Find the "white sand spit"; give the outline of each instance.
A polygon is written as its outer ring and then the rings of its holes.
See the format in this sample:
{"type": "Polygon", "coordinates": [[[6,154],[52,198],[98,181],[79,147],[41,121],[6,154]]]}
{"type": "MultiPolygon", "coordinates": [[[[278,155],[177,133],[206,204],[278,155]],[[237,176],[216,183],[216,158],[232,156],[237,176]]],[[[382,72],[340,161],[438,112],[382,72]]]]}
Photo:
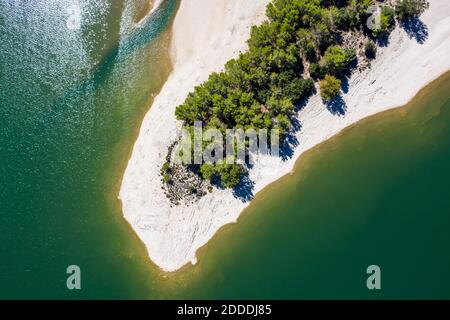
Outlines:
{"type": "MultiPolygon", "coordinates": [[[[197,250],[211,239],[220,227],[236,221],[242,211],[248,204],[234,197],[231,191],[217,190],[205,196],[194,205],[172,207],[163,192],[160,171],[169,145],[178,136],[181,125],[174,117],[175,109],[193,88],[207,79],[210,73],[222,70],[226,62],[245,49],[251,26],[262,22],[265,18],[264,13],[268,0],[183,0],[174,22],[172,48],[174,68],[172,73],[144,120],[125,173],[120,193],[125,217],[147,247],[150,259],[165,271],[175,271],[190,262],[195,263],[197,250]]],[[[260,157],[250,172],[250,177],[255,183],[254,193],[291,171],[297,159],[302,153],[338,133],[346,127],[366,117],[407,103],[424,86],[450,69],[450,0],[431,0],[430,9],[420,18],[428,28],[428,39],[422,44],[398,27],[391,35],[389,45],[380,49],[371,69],[353,75],[349,82],[349,90],[343,96],[346,106],[345,115],[331,113],[318,96],[312,97],[309,102],[297,115],[302,127],[297,136],[299,144],[295,147],[293,157],[286,161],[270,157],[260,157]]]]}

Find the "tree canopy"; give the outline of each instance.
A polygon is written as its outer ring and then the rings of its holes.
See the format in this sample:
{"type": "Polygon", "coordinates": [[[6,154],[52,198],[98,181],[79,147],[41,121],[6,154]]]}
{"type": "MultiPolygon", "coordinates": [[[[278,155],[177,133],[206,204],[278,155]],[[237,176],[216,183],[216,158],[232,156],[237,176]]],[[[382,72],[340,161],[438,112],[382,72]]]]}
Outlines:
{"type": "Polygon", "coordinates": [[[333,76],[327,75],[326,75],[324,79],[320,81],[321,95],[324,101],[328,102],[335,98],[337,96],[338,96],[341,89],[341,80],[340,80],[333,76]]]}
{"type": "Polygon", "coordinates": [[[429,6],[429,2],[426,0],[398,0],[395,6],[395,11],[400,20],[409,19],[413,17],[421,15],[429,6]]]}
{"type": "MultiPolygon", "coordinates": [[[[248,41],[249,49],[227,63],[223,72],[211,74],[207,81],[195,88],[181,105],[176,108],[176,117],[183,122],[185,127],[192,129],[195,121],[202,121],[205,128],[212,127],[222,130],[237,128],[250,129],[280,129],[282,138],[292,127],[291,120],[299,103],[310,96],[315,90],[314,80],[320,80],[319,86],[322,98],[327,102],[339,94],[341,85],[339,78],[348,72],[353,66],[357,58],[355,48],[346,47],[341,40],[342,33],[358,31],[371,32],[372,38],[381,33],[389,33],[395,23],[394,15],[404,18],[419,14],[427,8],[427,0],[400,0],[394,10],[388,5],[383,5],[381,16],[381,27],[377,30],[367,30],[366,23],[369,17],[368,8],[377,1],[371,0],[273,0],[267,7],[266,13],[269,21],[253,27],[248,41]],[[310,79],[304,74],[310,74],[310,79]]],[[[243,165],[205,164],[199,167],[199,173],[205,179],[218,179],[223,187],[236,187],[245,171],[243,165]]],[[[375,42],[371,41],[364,49],[368,56],[374,56],[376,52],[375,42]]]]}

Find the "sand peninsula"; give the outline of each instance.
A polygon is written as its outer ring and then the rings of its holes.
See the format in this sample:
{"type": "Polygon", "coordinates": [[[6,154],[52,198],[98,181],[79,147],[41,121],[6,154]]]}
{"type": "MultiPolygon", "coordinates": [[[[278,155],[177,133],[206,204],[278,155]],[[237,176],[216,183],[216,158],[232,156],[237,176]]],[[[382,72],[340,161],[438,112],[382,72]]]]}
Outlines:
{"type": "MultiPolygon", "coordinates": [[[[182,123],[175,118],[175,108],[182,103],[195,86],[205,81],[211,73],[223,70],[225,63],[246,49],[251,26],[259,24],[265,19],[265,8],[270,0],[183,0],[174,21],[171,49],[173,71],[145,117],[137,140],[124,175],[119,197],[122,202],[124,216],[146,246],[150,259],[164,271],[175,271],[190,262],[196,264],[196,251],[208,242],[223,225],[236,222],[240,214],[249,203],[236,198],[230,190],[215,189],[192,205],[172,205],[163,192],[160,169],[164,162],[168,147],[179,136],[182,123]]],[[[308,104],[299,111],[296,116],[301,124],[301,128],[296,134],[299,144],[294,148],[292,157],[287,160],[268,156],[260,156],[250,172],[250,177],[254,184],[254,195],[272,182],[291,172],[298,157],[307,150],[337,134],[346,127],[366,117],[386,110],[404,105],[423,87],[450,69],[450,2],[446,0],[430,0],[430,7],[420,18],[427,29],[426,41],[419,41],[399,26],[391,33],[388,46],[378,49],[377,58],[372,61],[370,69],[354,72],[348,82],[348,89],[342,96],[346,106],[344,114],[331,113],[318,94],[310,98],[308,104]]]]}

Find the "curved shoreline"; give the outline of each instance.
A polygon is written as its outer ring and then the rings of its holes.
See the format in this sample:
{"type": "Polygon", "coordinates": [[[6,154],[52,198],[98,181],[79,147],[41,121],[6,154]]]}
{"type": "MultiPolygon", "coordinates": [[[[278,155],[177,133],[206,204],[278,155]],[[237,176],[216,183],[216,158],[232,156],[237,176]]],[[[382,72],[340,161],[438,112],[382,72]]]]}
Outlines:
{"type": "MultiPolygon", "coordinates": [[[[173,29],[172,55],[174,60],[173,71],[145,118],[131,158],[125,172],[120,192],[125,216],[147,248],[151,260],[165,271],[175,271],[190,262],[195,263],[197,250],[209,241],[222,226],[236,221],[247,204],[233,197],[231,190],[217,190],[201,199],[198,203],[189,207],[183,206],[171,208],[161,189],[159,169],[162,164],[167,147],[178,134],[181,125],[175,120],[174,109],[196,85],[204,81],[212,72],[221,70],[226,61],[235,56],[244,49],[250,26],[262,21],[264,10],[268,0],[256,2],[252,1],[191,0],[182,3],[175,19],[173,29]]],[[[444,0],[432,0],[430,8],[421,18],[428,26],[429,38],[424,44],[419,44],[398,27],[391,36],[389,46],[380,50],[377,58],[372,64],[372,69],[353,74],[349,82],[349,90],[343,97],[348,109],[343,117],[329,112],[317,95],[297,114],[303,128],[297,135],[299,144],[295,149],[292,158],[284,162],[277,158],[261,157],[250,173],[250,178],[255,182],[254,195],[271,183],[292,171],[299,156],[306,151],[337,134],[350,125],[371,115],[407,104],[419,90],[450,69],[450,62],[447,56],[450,51],[450,3],[444,0]]]]}

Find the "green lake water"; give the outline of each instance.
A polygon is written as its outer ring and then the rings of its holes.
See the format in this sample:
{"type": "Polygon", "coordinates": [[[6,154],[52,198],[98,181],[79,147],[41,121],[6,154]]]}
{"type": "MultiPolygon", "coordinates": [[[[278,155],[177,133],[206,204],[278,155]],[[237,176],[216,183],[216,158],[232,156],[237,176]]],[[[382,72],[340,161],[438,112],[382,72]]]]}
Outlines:
{"type": "Polygon", "coordinates": [[[168,296],[204,298],[276,298],[283,299],[300,298],[305,299],[318,298],[347,299],[450,298],[450,104],[450,73],[426,88],[405,108],[388,111],[365,120],[303,155],[296,164],[295,174],[284,177],[258,194],[251,205],[240,218],[238,224],[224,227],[214,239],[200,251],[199,263],[167,278],[164,283],[168,296]],[[371,265],[378,265],[381,270],[381,291],[371,291],[366,288],[366,268],[371,265]]]}
{"type": "Polygon", "coordinates": [[[165,1],[158,11],[138,29],[133,29],[133,24],[148,12],[148,0],[44,0],[30,1],[0,0],[0,202],[0,298],[122,298],[141,297],[147,294],[148,263],[143,246],[123,219],[118,196],[121,178],[142,120],[151,103],[152,96],[159,91],[171,69],[168,53],[170,38],[169,27],[178,5],[176,0],[165,1]],[[83,285],[81,292],[71,292],[66,289],[66,267],[73,264],[79,265],[82,271],[83,285]],[[68,29],[67,22],[74,10],[80,10],[82,19],[80,29],[68,29]]]}
{"type": "Polygon", "coordinates": [[[220,298],[310,299],[314,298],[339,299],[353,298],[358,299],[450,298],[450,138],[450,73],[430,85],[404,108],[388,111],[362,121],[303,155],[297,162],[294,174],[286,176],[259,193],[236,224],[224,227],[212,241],[200,250],[198,265],[185,267],[182,271],[169,275],[160,282],[163,297],[220,298]],[[367,268],[371,265],[378,265],[381,270],[381,291],[371,291],[366,288],[367,268]]]}
{"type": "Polygon", "coordinates": [[[163,273],[149,261],[144,247],[123,218],[117,197],[123,172],[143,116],[171,69],[168,59],[169,25],[179,2],[170,0],[138,31],[129,30],[130,21],[141,16],[144,5],[130,6],[131,1],[85,1],[85,11],[89,13],[80,32],[65,29],[64,8],[70,1],[37,1],[41,7],[22,1],[0,0],[0,244],[0,298],[219,298],[364,298],[450,298],[450,75],[444,76],[421,92],[407,107],[382,113],[361,122],[303,155],[296,165],[295,174],[284,177],[259,194],[235,225],[226,226],[200,251],[198,264],[170,274],[163,273]],[[69,291],[66,287],[66,267],[73,264],[80,265],[82,272],[82,290],[69,291]],[[366,268],[373,264],[381,266],[382,291],[369,291],[366,287],[366,268]]]}

